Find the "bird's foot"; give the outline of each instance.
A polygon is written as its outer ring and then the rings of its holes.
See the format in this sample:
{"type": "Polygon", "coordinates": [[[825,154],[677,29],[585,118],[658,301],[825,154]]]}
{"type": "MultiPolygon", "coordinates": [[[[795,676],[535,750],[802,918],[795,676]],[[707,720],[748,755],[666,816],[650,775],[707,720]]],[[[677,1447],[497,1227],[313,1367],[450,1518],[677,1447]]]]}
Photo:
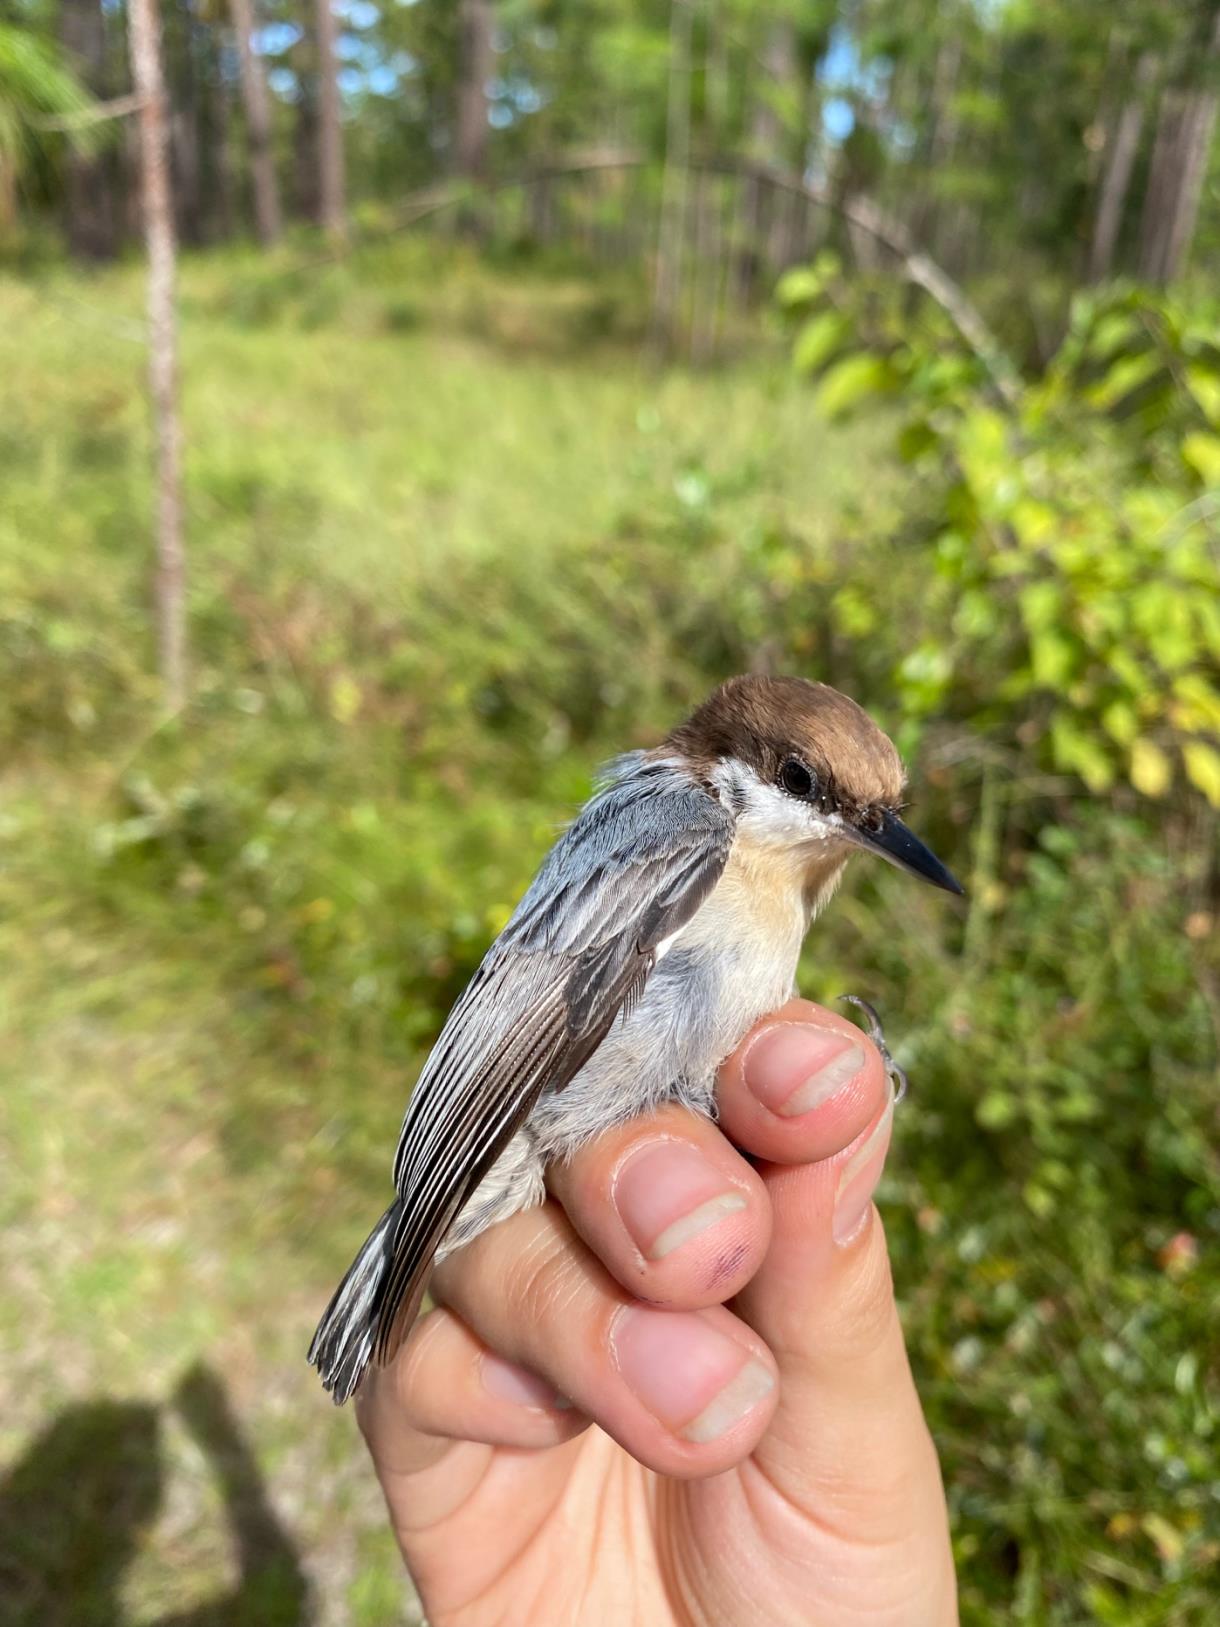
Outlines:
{"type": "Polygon", "coordinates": [[[872,1004],[860,997],[848,994],[838,997],[841,1002],[851,1004],[864,1014],[871,1039],[878,1049],[887,1073],[893,1084],[895,1105],[903,1100],[908,1091],[908,1078],[902,1067],[895,1062],[887,1046],[882,1025],[878,1013],[872,1004]]]}

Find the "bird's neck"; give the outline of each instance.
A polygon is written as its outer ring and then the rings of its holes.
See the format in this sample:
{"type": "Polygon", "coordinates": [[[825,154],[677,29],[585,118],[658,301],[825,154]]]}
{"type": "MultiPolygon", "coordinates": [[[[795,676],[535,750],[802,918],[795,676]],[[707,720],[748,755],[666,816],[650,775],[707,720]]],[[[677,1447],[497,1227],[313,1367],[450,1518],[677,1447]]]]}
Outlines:
{"type": "Polygon", "coordinates": [[[748,832],[737,833],[722,882],[742,911],[788,935],[794,932],[802,938],[810,923],[830,900],[841,879],[848,857],[841,847],[818,844],[802,848],[783,847],[752,839],[748,832]]]}

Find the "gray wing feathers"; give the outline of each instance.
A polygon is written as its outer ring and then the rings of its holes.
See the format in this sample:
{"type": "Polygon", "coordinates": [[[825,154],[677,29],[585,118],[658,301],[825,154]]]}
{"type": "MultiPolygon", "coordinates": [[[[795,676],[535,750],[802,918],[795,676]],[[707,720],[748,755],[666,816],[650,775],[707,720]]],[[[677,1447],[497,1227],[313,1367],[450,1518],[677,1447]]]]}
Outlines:
{"type": "Polygon", "coordinates": [[[543,1089],[563,1089],[598,1047],[621,1007],[637,999],[654,961],[657,945],[688,921],[717,881],[727,858],[734,821],[717,800],[677,764],[636,756],[621,763],[619,776],[589,803],[549,855],[515,913],[453,1010],[416,1086],[404,1120],[393,1175],[402,1203],[377,1320],[376,1354],[382,1361],[393,1353],[418,1303],[422,1279],[448,1226],[523,1122],[543,1089]]]}

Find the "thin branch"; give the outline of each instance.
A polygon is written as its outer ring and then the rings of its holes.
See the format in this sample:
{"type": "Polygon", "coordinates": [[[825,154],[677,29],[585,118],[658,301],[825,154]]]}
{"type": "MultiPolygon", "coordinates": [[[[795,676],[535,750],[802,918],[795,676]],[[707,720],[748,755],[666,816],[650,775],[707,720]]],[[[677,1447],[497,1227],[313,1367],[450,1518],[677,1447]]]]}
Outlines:
{"type": "Polygon", "coordinates": [[[72,113],[51,117],[46,117],[31,121],[36,129],[51,132],[70,132],[91,126],[97,123],[125,117],[140,110],[145,99],[136,92],[125,96],[94,104],[89,107],[72,113]]]}
{"type": "MultiPolygon", "coordinates": [[[[994,396],[1003,407],[1012,410],[1019,400],[1019,382],[1011,362],[965,291],[934,260],[915,246],[905,228],[862,194],[846,198],[836,197],[829,186],[739,158],[700,157],[691,160],[690,169],[760,180],[848,219],[890,251],[899,262],[904,275],[942,309],[965,344],[985,367],[994,396]]],[[[639,153],[597,149],[550,162],[519,175],[485,183],[480,190],[489,195],[516,188],[526,188],[544,181],[601,170],[644,168],[652,161],[639,153]]],[[[367,242],[409,229],[434,216],[469,200],[473,189],[469,181],[447,181],[428,187],[408,198],[396,220],[384,227],[361,235],[367,242]]],[[[326,254],[286,269],[286,274],[330,262],[338,256],[326,254]]]]}
{"type": "Polygon", "coordinates": [[[766,166],[735,159],[707,158],[695,163],[722,173],[752,176],[782,190],[801,196],[844,217],[879,242],[897,258],[907,279],[926,293],[942,309],[964,342],[986,368],[994,393],[1005,408],[1014,408],[1020,395],[1014,368],[982,317],[961,287],[929,256],[914,245],[906,228],[864,195],[837,197],[825,183],[812,182],[766,166]]]}

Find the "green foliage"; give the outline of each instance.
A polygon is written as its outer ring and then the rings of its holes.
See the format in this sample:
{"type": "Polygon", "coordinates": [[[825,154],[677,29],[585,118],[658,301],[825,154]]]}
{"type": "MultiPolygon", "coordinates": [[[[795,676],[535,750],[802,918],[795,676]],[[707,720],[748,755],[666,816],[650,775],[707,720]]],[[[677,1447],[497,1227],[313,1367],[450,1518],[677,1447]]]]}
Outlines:
{"type": "Polygon", "coordinates": [[[914,327],[895,298],[881,290],[853,297],[835,259],[827,255],[816,267],[789,274],[779,297],[801,320],[793,345],[797,367],[817,378],[816,400],[831,418],[872,406],[880,396],[897,400],[896,446],[918,475],[920,496],[909,530],[936,584],[925,634],[900,660],[894,675],[913,717],[962,716],[1099,794],[1123,782],[1150,799],[1189,785],[1220,808],[1220,602],[1216,595],[1220,502],[1220,348],[1214,322],[1141,290],[1120,288],[1075,299],[1065,336],[1044,371],[1002,395],[986,361],[961,345],[942,317],[914,327]]]}
{"type": "MultiPolygon", "coordinates": [[[[507,278],[440,244],[399,242],[314,281],[245,255],[186,261],[182,297],[194,680],[191,709],[177,724],[158,723],[148,622],[149,503],[142,361],[124,326],[141,308],[138,271],[0,285],[0,422],[8,484],[0,532],[0,720],[7,768],[0,826],[0,1224],[18,1262],[0,1311],[0,1428],[15,1459],[70,1395],[92,1390],[162,1400],[197,1356],[230,1375],[243,1420],[329,1617],[380,1622],[394,1614],[399,1561],[349,1427],[322,1404],[301,1356],[315,1317],[380,1200],[404,1095],[437,1026],[603,757],[656,735],[721,675],[750,666],[820,675],[855,694],[906,742],[917,824],[968,882],[966,912],[884,868],[861,865],[811,938],[802,986],[825,1001],[848,989],[877,1000],[912,1080],[882,1196],[917,1377],[946,1467],[968,1624],[1073,1627],[1090,1620],[1210,1627],[1217,1553],[1215,1340],[1220,1184],[1214,1146],[1214,919],[1207,843],[1176,806],[1121,789],[1085,796],[1074,773],[1056,773],[1034,691],[1005,684],[1033,660],[1007,577],[984,577],[1000,628],[956,642],[961,579],[935,565],[945,529],[931,502],[955,484],[932,445],[912,465],[889,451],[909,419],[894,376],[834,423],[779,357],[700,374],[653,369],[573,316],[613,297],[630,328],[643,302],[629,287],[517,269],[507,278]]],[[[155,1620],[227,1586],[230,1552],[195,1449],[166,1426],[164,1474],[180,1524],[150,1529],[123,1585],[130,1609],[155,1620]]],[[[1203,426],[1185,413],[1146,433],[1138,461],[1114,426],[1112,502],[1156,477],[1203,496],[1175,446],[1203,426]]],[[[920,365],[956,375],[989,424],[980,368],[937,334],[920,365]]],[[[862,347],[847,304],[814,366],[819,377],[862,347]]],[[[948,397],[931,432],[959,416],[948,397]]],[[[36,1593],[28,1619],[55,1619],[36,1593]]]]}
{"type": "Polygon", "coordinates": [[[87,111],[91,102],[53,44],[30,29],[0,20],[0,163],[19,173],[34,151],[48,143],[47,120],[68,117],[87,111]]]}

